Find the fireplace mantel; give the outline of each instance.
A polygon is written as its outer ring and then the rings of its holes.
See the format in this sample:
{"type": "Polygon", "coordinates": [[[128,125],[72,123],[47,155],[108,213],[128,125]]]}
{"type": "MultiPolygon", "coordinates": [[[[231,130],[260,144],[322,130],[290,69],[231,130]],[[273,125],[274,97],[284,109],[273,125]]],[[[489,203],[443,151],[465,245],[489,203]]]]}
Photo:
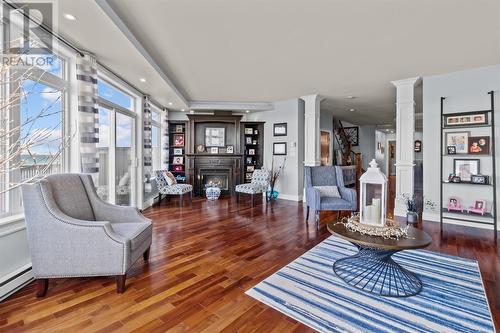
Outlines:
{"type": "Polygon", "coordinates": [[[203,195],[204,190],[202,182],[204,172],[211,175],[215,169],[220,173],[226,172],[228,176],[228,191],[224,194],[234,194],[235,186],[242,182],[242,176],[243,154],[186,154],[186,171],[187,181],[192,184],[195,195],[203,195]]]}

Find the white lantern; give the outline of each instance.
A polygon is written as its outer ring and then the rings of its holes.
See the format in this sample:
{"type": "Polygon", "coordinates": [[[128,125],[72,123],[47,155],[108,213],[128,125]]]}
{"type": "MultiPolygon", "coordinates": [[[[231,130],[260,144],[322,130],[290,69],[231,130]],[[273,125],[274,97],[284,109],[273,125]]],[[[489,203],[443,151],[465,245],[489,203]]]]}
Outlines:
{"type": "Polygon", "coordinates": [[[374,158],[369,164],[370,166],[366,172],[360,177],[360,223],[362,223],[377,226],[385,226],[386,216],[387,181],[387,178],[385,174],[381,172],[374,158]]]}

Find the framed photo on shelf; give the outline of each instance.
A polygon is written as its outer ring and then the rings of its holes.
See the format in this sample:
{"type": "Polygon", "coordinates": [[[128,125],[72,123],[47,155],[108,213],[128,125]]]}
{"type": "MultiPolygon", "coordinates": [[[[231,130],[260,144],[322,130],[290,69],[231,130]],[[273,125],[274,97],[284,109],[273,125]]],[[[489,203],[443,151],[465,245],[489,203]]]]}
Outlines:
{"type": "Polygon", "coordinates": [[[253,158],[251,157],[246,157],[246,161],[244,162],[248,165],[250,165],[254,164],[253,162],[253,158]]]}
{"type": "Polygon", "coordinates": [[[173,154],[176,155],[182,155],[183,153],[183,152],[182,148],[175,148],[173,154]]]}
{"type": "Polygon", "coordinates": [[[234,152],[234,146],[232,145],[228,145],[226,148],[226,153],[229,154],[233,154],[234,152]]]}
{"type": "Polygon", "coordinates": [[[256,168],[252,165],[247,165],[246,168],[246,172],[253,172],[255,169],[256,168]]]}
{"type": "Polygon", "coordinates": [[[185,144],[184,138],[184,134],[174,134],[173,137],[173,147],[184,147],[184,142],[185,144]]]}
{"type": "Polygon", "coordinates": [[[477,175],[472,175],[471,178],[471,183],[478,184],[485,184],[485,185],[489,183],[489,177],[484,175],[479,175],[479,174],[477,175]]]}
{"type": "Polygon", "coordinates": [[[458,211],[462,212],[463,210],[461,206],[459,198],[453,196],[449,198],[449,200],[447,208],[448,211],[458,211]]]}
{"type": "Polygon", "coordinates": [[[464,113],[448,114],[444,115],[444,127],[450,127],[471,126],[484,125],[488,124],[488,112],[479,111],[478,112],[463,114],[464,113]]]}
{"type": "Polygon", "coordinates": [[[276,136],[287,136],[287,123],[275,123],[273,126],[273,135],[276,136]]]}
{"type": "Polygon", "coordinates": [[[245,143],[248,144],[252,144],[252,137],[247,136],[245,139],[245,143]]]}
{"type": "Polygon", "coordinates": [[[183,133],[183,125],[178,124],[178,125],[175,126],[175,132],[178,133],[183,133]]]}
{"type": "Polygon", "coordinates": [[[247,135],[252,135],[253,133],[253,128],[249,127],[245,127],[244,134],[247,135]]]}
{"type": "Polygon", "coordinates": [[[219,148],[215,147],[211,147],[210,149],[210,153],[213,154],[218,154],[219,152],[219,148]]]}
{"type": "Polygon", "coordinates": [[[197,153],[201,153],[205,152],[205,146],[202,144],[198,144],[196,147],[196,151],[197,153]]]}
{"type": "Polygon", "coordinates": [[[454,174],[458,177],[460,177],[461,182],[472,182],[472,176],[480,174],[480,159],[454,159],[454,174]]]}
{"type": "Polygon", "coordinates": [[[253,133],[254,135],[258,135],[259,133],[258,129],[254,129],[253,133]]]}
{"type": "Polygon", "coordinates": [[[445,137],[446,145],[447,147],[451,146],[455,146],[455,154],[467,154],[468,152],[468,139],[470,135],[470,132],[466,131],[461,131],[463,132],[446,132],[445,137]]]}
{"type": "Polygon", "coordinates": [[[206,128],[205,129],[205,146],[208,147],[225,147],[225,128],[221,127],[222,128],[216,128],[208,127],[206,128]]]}
{"type": "Polygon", "coordinates": [[[482,200],[475,200],[473,204],[473,206],[469,207],[468,212],[471,213],[475,213],[483,215],[486,211],[486,201],[482,200]]]}
{"type": "Polygon", "coordinates": [[[252,144],[255,145],[259,144],[258,143],[257,140],[252,140],[252,144]]]}
{"type": "Polygon", "coordinates": [[[246,175],[245,179],[247,180],[251,180],[252,178],[253,173],[246,173],[246,175]]]}
{"type": "Polygon", "coordinates": [[[450,155],[455,155],[456,153],[456,146],[447,146],[447,154],[450,155]]]}
{"type": "Polygon", "coordinates": [[[488,155],[490,152],[490,137],[488,136],[477,136],[473,137],[469,137],[468,140],[468,153],[471,154],[484,154],[488,155]]]}
{"type": "Polygon", "coordinates": [[[175,165],[182,165],[183,163],[183,156],[174,156],[173,159],[172,164],[175,165]]]}
{"type": "Polygon", "coordinates": [[[255,155],[255,149],[248,149],[248,155],[255,155]]]}
{"type": "Polygon", "coordinates": [[[285,142],[277,142],[273,143],[273,155],[287,155],[287,143],[285,142]]]}
{"type": "Polygon", "coordinates": [[[184,171],[184,166],[182,165],[173,165],[173,171],[177,172],[181,172],[184,171]]]}

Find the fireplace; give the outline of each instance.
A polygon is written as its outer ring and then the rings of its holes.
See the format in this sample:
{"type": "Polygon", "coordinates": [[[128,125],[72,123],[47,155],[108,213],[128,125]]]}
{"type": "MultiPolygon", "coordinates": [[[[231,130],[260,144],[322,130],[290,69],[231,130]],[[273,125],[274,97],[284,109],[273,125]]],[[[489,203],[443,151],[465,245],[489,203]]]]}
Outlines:
{"type": "Polygon", "coordinates": [[[200,172],[201,181],[200,182],[200,193],[204,193],[205,188],[208,186],[216,186],[220,188],[222,193],[228,193],[229,189],[230,169],[201,169],[200,172]]]}
{"type": "Polygon", "coordinates": [[[192,184],[195,196],[205,196],[205,185],[211,183],[220,185],[221,190],[221,194],[228,195],[234,195],[235,186],[241,183],[242,154],[186,154],[186,174],[188,183],[192,184]]]}

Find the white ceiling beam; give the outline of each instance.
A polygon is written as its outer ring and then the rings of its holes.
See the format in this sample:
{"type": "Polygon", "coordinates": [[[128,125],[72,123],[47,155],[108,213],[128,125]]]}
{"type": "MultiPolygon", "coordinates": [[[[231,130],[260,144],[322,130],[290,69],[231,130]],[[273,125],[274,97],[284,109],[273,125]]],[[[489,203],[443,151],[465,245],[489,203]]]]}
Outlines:
{"type": "Polygon", "coordinates": [[[254,111],[265,111],[274,109],[274,104],[267,102],[243,102],[213,101],[190,101],[189,104],[189,108],[193,110],[236,110],[247,111],[245,110],[254,111]]]}
{"type": "Polygon", "coordinates": [[[164,71],[152,57],[146,49],[142,45],[140,42],[116,13],[106,0],[94,0],[100,7],[103,11],[111,20],[124,35],[145,59],[154,69],[173,91],[186,107],[188,107],[189,103],[183,95],[177,88],[164,71]]]}

